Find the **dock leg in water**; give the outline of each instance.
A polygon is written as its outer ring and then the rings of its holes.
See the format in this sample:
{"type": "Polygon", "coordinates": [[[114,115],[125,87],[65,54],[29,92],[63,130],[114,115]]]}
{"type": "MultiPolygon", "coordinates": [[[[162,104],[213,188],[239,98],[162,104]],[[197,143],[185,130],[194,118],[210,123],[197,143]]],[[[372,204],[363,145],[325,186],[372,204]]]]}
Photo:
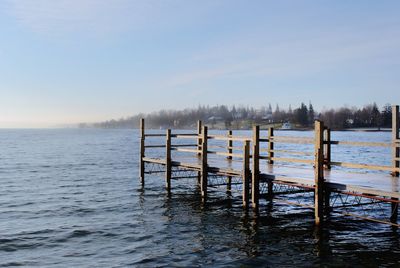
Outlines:
{"type": "Polygon", "coordinates": [[[250,143],[249,141],[245,141],[244,145],[243,154],[243,181],[243,207],[247,210],[249,206],[249,195],[250,191],[249,187],[250,173],[250,164],[249,160],[250,150],[250,143]]]}
{"type": "Polygon", "coordinates": [[[317,120],[315,123],[315,156],[314,163],[315,189],[314,198],[315,220],[315,224],[320,225],[323,220],[323,214],[324,208],[323,210],[324,194],[324,176],[323,171],[324,173],[323,167],[324,163],[323,144],[323,131],[324,127],[322,122],[317,120]]]}
{"type": "Polygon", "coordinates": [[[206,126],[204,126],[202,130],[202,138],[201,159],[201,186],[200,184],[202,200],[205,203],[207,199],[207,195],[208,175],[207,152],[207,148],[208,148],[207,144],[208,134],[208,130],[206,126]]]}

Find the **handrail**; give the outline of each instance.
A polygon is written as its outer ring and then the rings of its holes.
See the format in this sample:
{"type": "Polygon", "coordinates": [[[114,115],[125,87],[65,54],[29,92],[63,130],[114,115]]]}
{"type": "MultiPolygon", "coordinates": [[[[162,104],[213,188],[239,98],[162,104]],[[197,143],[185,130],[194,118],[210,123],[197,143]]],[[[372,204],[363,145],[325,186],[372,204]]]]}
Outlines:
{"type": "Polygon", "coordinates": [[[230,156],[234,157],[243,158],[243,155],[242,154],[234,153],[221,152],[215,151],[207,151],[208,154],[213,154],[223,156],[230,156]]]}
{"type": "Polygon", "coordinates": [[[374,165],[362,164],[353,163],[345,162],[330,162],[331,165],[339,166],[344,167],[350,168],[365,169],[373,170],[386,171],[400,171],[400,168],[396,168],[389,166],[374,165]]]}
{"type": "Polygon", "coordinates": [[[193,149],[181,148],[172,148],[170,149],[175,151],[182,152],[196,153],[196,154],[202,151],[200,150],[193,149]]]}
{"type": "Polygon", "coordinates": [[[289,143],[306,144],[314,144],[314,140],[313,138],[299,137],[295,137],[277,136],[273,136],[270,138],[272,142],[277,143],[289,143]]]}
{"type": "Polygon", "coordinates": [[[381,142],[363,142],[345,141],[329,141],[331,142],[325,141],[324,144],[339,145],[358,146],[362,146],[381,147],[392,147],[393,145],[393,143],[381,142]]]}
{"type": "Polygon", "coordinates": [[[200,137],[196,134],[172,134],[171,137],[174,138],[189,139],[197,139],[200,137]]]}
{"type": "Polygon", "coordinates": [[[288,162],[301,163],[310,164],[314,164],[314,160],[303,159],[291,158],[285,158],[275,157],[270,158],[275,161],[288,162]]]}
{"type": "Polygon", "coordinates": [[[166,134],[144,134],[144,137],[166,137],[166,134]]]}
{"type": "Polygon", "coordinates": [[[171,137],[176,137],[177,135],[182,136],[194,136],[198,137],[198,134],[196,133],[174,133],[176,134],[172,134],[171,137]]]}
{"type": "Polygon", "coordinates": [[[164,148],[167,146],[165,145],[146,145],[143,147],[148,148],[164,148]]]}
{"type": "Polygon", "coordinates": [[[224,140],[228,141],[229,140],[236,141],[240,141],[244,142],[247,141],[251,141],[251,138],[243,136],[232,136],[232,137],[221,135],[208,135],[208,139],[220,140],[224,140]]]}
{"type": "Polygon", "coordinates": [[[196,147],[199,145],[195,144],[173,144],[175,145],[171,145],[171,147],[196,147]]]}
{"type": "MultiPolygon", "coordinates": [[[[313,156],[314,154],[314,152],[305,152],[299,151],[283,150],[269,150],[272,152],[279,153],[283,153],[299,155],[306,155],[313,156]]],[[[261,152],[268,152],[268,149],[260,149],[261,152]]]]}

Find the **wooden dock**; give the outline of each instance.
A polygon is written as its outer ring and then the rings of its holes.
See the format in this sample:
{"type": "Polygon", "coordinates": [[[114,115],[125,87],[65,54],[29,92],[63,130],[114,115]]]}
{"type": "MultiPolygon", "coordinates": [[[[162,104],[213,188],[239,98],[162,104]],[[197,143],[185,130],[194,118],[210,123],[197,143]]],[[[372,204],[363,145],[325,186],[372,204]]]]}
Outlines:
{"type": "Polygon", "coordinates": [[[322,223],[327,214],[338,211],[343,214],[398,226],[398,211],[400,195],[400,183],[399,179],[400,167],[399,106],[392,106],[392,138],[390,142],[331,141],[331,132],[322,121],[315,121],[314,137],[277,136],[273,128],[261,131],[259,126],[253,126],[251,137],[235,135],[229,129],[225,135],[210,135],[207,128],[199,120],[197,131],[190,133],[173,132],[169,129],[164,133],[146,133],[144,118],[140,123],[140,182],[145,185],[145,174],[164,173],[166,190],[171,191],[173,179],[193,178],[195,183],[199,186],[203,202],[207,202],[208,186],[226,186],[226,190],[230,191],[233,184],[239,184],[244,210],[250,207],[259,214],[261,199],[272,201],[283,195],[291,196],[292,200],[287,202],[314,208],[316,225],[322,223]],[[379,147],[391,148],[392,165],[377,165],[332,161],[332,146],[358,146],[372,150],[379,147]],[[373,212],[371,217],[367,213],[373,206],[379,209],[388,205],[388,212],[385,219],[377,219],[373,212]],[[284,144],[307,145],[308,151],[303,146],[298,150],[281,150],[276,145],[284,144]],[[303,203],[302,193],[313,194],[312,202],[308,204],[303,203]],[[362,214],[354,214],[353,207],[361,208],[362,214]],[[342,167],[357,170],[357,173],[337,168],[342,167]],[[150,152],[155,148],[159,155],[150,152]],[[165,151],[160,155],[160,149],[165,151]]]}

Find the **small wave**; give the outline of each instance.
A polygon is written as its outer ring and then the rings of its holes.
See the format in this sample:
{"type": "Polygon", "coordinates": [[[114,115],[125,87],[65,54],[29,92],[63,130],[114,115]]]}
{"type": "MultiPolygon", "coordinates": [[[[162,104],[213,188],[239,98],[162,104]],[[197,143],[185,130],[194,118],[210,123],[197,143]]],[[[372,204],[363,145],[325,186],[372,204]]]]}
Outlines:
{"type": "Polygon", "coordinates": [[[92,232],[87,230],[73,230],[71,234],[69,236],[70,238],[77,237],[82,237],[87,236],[91,234],[92,234],[92,232]]]}

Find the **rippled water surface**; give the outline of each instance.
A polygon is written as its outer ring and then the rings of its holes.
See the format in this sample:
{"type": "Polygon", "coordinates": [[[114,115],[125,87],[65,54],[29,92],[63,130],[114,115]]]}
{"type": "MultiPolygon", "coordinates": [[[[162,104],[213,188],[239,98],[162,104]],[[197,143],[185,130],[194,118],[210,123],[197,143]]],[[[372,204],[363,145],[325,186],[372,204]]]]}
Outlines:
{"type": "MultiPolygon", "coordinates": [[[[197,190],[192,188],[188,190],[182,182],[175,182],[171,197],[165,193],[163,177],[147,177],[144,190],[138,182],[138,132],[131,130],[58,129],[54,130],[0,130],[0,266],[53,267],[112,267],[203,266],[222,267],[253,266],[335,266],[339,267],[368,266],[400,266],[400,231],[390,226],[334,215],[320,232],[314,229],[313,210],[276,203],[262,207],[261,217],[257,218],[243,212],[240,199],[221,194],[210,194],[212,198],[205,208],[201,204],[197,190]]],[[[357,133],[356,140],[369,140],[388,141],[391,133],[357,133]]],[[[371,154],[383,164],[390,160],[384,150],[375,155],[367,150],[363,155],[371,154]]],[[[336,133],[336,139],[356,133],[336,133]]]]}

